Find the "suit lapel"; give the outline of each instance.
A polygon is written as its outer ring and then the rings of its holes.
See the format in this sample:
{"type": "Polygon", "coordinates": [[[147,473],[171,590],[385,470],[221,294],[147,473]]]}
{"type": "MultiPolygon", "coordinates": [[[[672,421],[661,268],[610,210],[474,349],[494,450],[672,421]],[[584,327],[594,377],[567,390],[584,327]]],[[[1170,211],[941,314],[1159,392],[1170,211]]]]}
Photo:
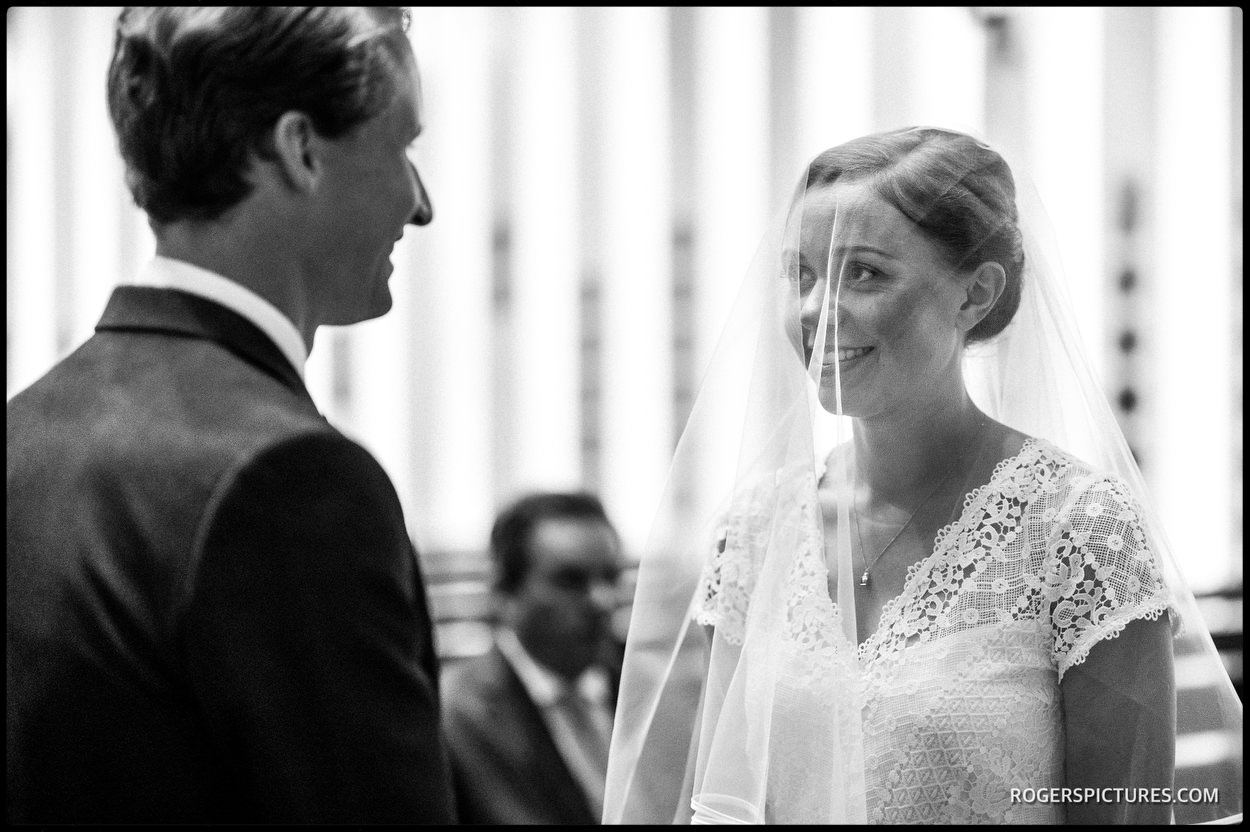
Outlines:
{"type": "Polygon", "coordinates": [[[174,289],[134,286],[120,286],[115,289],[96,328],[96,332],[117,331],[139,331],[162,332],[206,339],[218,343],[298,392],[312,404],[312,400],[299,374],[275,343],[252,322],[225,306],[193,294],[174,289]]]}
{"type": "Polygon", "coordinates": [[[587,824],[597,820],[575,776],[559,750],[538,706],[532,699],[520,678],[496,645],[490,649],[491,675],[495,681],[491,695],[494,707],[498,712],[509,714],[508,723],[522,728],[520,734],[500,738],[509,745],[520,745],[532,767],[533,787],[543,793],[545,800],[550,802],[552,810],[566,817],[570,814],[584,818],[587,824]]]}

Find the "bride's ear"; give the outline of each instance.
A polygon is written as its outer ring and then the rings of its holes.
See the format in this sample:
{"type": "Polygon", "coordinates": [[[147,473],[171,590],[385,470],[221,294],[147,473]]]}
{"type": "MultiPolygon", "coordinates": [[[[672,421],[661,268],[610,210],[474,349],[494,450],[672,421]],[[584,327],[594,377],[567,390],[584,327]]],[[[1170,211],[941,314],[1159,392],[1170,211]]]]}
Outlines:
{"type": "Polygon", "coordinates": [[[957,314],[958,327],[965,333],[971,331],[990,311],[1004,291],[1006,284],[1005,270],[997,261],[987,261],[979,265],[965,281],[965,296],[957,314]]]}

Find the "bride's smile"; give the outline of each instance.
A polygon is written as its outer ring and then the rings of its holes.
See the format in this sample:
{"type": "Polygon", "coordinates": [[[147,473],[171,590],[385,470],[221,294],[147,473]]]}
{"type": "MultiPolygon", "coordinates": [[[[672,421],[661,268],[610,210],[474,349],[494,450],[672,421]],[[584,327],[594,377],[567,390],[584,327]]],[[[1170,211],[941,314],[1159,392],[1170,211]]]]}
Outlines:
{"type": "Polygon", "coordinates": [[[832,413],[837,409],[837,377],[842,381],[842,411],[849,416],[870,416],[899,408],[904,397],[913,411],[917,399],[941,398],[963,388],[959,362],[963,334],[957,318],[964,293],[960,277],[936,246],[900,211],[877,195],[870,182],[850,182],[819,188],[807,195],[799,254],[802,267],[812,272],[812,263],[830,263],[835,280],[825,287],[824,268],[813,270],[822,277],[801,283],[801,320],[807,345],[821,354],[821,404],[832,413]],[[828,305],[823,344],[817,344],[823,303],[828,305]]]}
{"type": "Polygon", "coordinates": [[[854,348],[839,348],[837,357],[840,362],[847,362],[865,355],[873,351],[874,347],[858,347],[854,348]]]}

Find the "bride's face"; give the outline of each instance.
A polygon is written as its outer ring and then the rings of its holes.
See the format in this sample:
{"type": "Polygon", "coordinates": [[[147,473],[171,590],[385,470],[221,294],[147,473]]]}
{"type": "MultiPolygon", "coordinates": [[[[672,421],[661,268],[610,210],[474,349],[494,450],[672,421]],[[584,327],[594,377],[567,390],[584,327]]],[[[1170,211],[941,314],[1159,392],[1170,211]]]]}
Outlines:
{"type": "Polygon", "coordinates": [[[957,327],[957,313],[966,295],[961,281],[937,246],[917,226],[865,184],[850,182],[809,190],[805,197],[799,256],[802,331],[808,357],[815,348],[822,303],[829,309],[821,361],[820,400],[827,411],[836,412],[835,366],[841,376],[843,413],[857,418],[907,411],[921,415],[939,398],[961,386],[962,331],[957,327]]]}

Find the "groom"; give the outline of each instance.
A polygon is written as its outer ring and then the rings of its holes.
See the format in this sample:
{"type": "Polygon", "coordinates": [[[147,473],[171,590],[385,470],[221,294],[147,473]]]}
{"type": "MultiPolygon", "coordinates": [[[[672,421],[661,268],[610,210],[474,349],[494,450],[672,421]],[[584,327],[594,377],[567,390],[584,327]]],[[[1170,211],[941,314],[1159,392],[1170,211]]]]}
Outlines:
{"type": "Polygon", "coordinates": [[[129,8],[119,16],[107,98],[132,193],[156,233],[158,255],[128,284],[115,289],[92,338],[7,405],[7,820],[11,823],[454,823],[448,764],[440,736],[437,666],[424,586],[395,490],[377,461],[321,418],[301,377],[318,326],[357,323],[389,311],[390,251],[408,223],[425,225],[433,212],[407,150],[422,128],[420,80],[406,34],[407,12],[356,7],[306,8],[129,8]]]}

